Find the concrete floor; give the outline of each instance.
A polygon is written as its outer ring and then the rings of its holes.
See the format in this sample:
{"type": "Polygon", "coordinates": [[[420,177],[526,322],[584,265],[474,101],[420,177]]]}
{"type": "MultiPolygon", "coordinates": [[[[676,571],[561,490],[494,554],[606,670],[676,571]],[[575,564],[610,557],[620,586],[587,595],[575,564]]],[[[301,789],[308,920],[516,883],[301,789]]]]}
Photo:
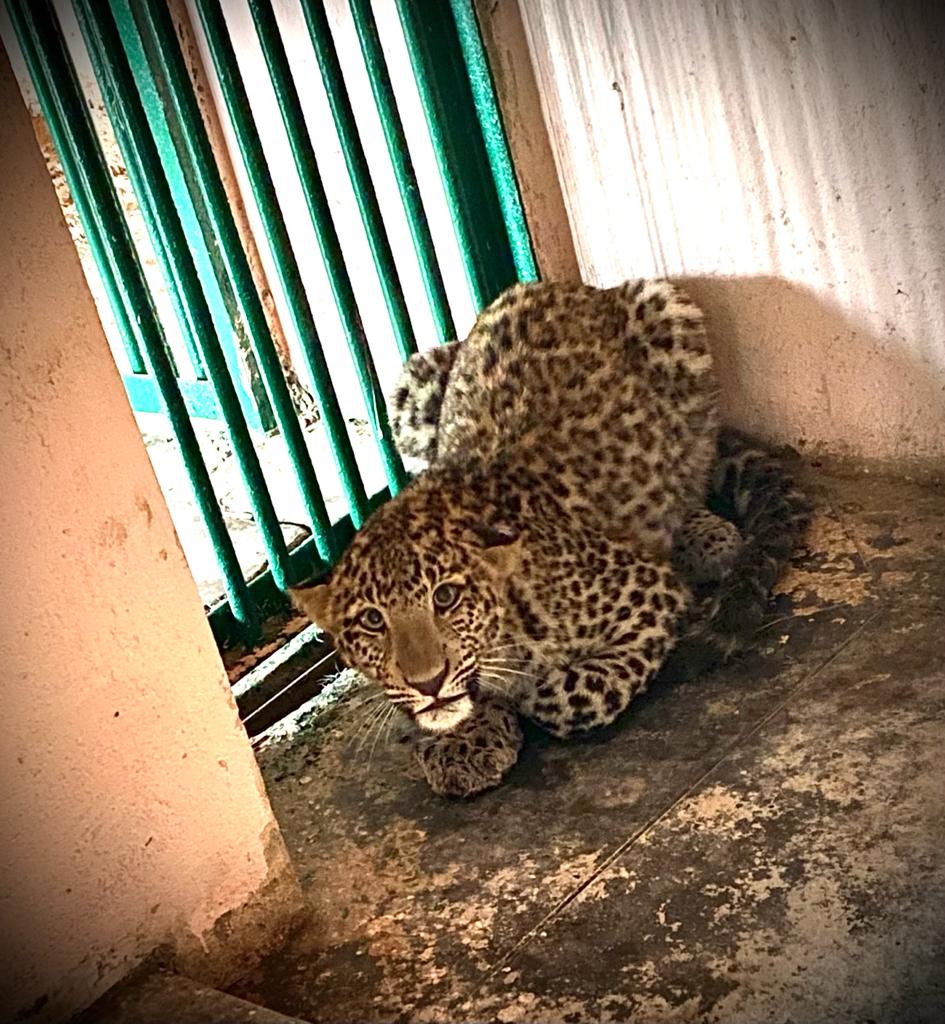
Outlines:
{"type": "Polygon", "coordinates": [[[535,733],[506,786],[469,803],[437,799],[416,776],[396,735],[359,742],[359,715],[340,702],[332,713],[301,715],[296,729],[270,741],[259,754],[273,804],[308,894],[310,914],[288,947],[233,989],[237,995],[307,1021],[561,1021],[892,1022],[945,1021],[945,489],[868,477],[850,480],[818,468],[810,472],[820,508],[808,544],[781,586],[777,610],[759,636],[759,648],[738,663],[690,684],[661,681],[615,728],[582,742],[556,742],[535,733]]]}

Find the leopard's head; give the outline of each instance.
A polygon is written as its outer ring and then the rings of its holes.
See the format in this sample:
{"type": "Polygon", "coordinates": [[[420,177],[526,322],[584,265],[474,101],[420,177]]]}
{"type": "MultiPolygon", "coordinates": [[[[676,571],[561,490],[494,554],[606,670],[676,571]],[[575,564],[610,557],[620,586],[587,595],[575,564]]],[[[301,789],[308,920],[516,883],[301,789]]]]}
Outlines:
{"type": "Polygon", "coordinates": [[[489,657],[502,635],[508,581],[518,564],[521,541],[516,531],[507,526],[459,520],[440,509],[434,514],[422,500],[412,500],[409,489],[377,512],[361,530],[325,584],[291,590],[293,601],[318,627],[330,634],[343,661],[382,685],[390,699],[409,713],[420,727],[435,733],[451,730],[471,713],[480,684],[481,660],[489,657]]]}

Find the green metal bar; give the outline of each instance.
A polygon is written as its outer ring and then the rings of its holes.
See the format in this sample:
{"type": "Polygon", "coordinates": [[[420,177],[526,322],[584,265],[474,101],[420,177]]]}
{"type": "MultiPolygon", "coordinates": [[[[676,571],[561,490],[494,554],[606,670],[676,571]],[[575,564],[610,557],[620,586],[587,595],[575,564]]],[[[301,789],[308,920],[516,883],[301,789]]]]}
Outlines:
{"type": "Polygon", "coordinates": [[[201,346],[201,354],[232,439],[238,463],[269,557],[272,572],[280,588],[290,585],[288,553],[268,490],[212,320],[158,154],[117,29],[108,8],[93,0],[75,0],[76,13],[118,142],[153,245],[166,277],[174,280],[185,303],[183,312],[201,346]]]}
{"type": "MultiPolygon", "coordinates": [[[[130,373],[135,374],[142,374],[146,372],[145,364],[141,353],[127,319],[126,312],[122,303],[116,304],[111,292],[117,287],[115,281],[106,281],[102,271],[102,264],[99,256],[95,251],[96,242],[93,242],[89,232],[85,232],[99,276],[103,283],[109,302],[109,306],[115,319],[125,352],[129,360],[130,373]]],[[[97,244],[102,244],[99,238],[97,244]]]]}
{"type": "MultiPolygon", "coordinates": [[[[138,28],[163,104],[181,164],[189,174],[191,194],[198,209],[204,241],[208,249],[216,249],[232,285],[243,330],[251,344],[279,426],[319,550],[326,559],[341,553],[334,549],[330,533],[330,521],[304,435],[279,360],[245,252],[230,207],[165,0],[139,0],[134,6],[138,28]]],[[[124,6],[124,0],[112,0],[112,11],[124,6]]]]}
{"type": "MultiPolygon", "coordinates": [[[[313,538],[309,537],[290,552],[294,575],[299,580],[312,580],[325,578],[331,566],[319,556],[313,538]]],[[[285,610],[287,601],[284,593],[278,589],[270,573],[260,573],[251,580],[248,585],[251,598],[263,617],[285,610]]],[[[226,602],[221,602],[210,609],[208,617],[211,628],[220,647],[228,648],[241,632],[239,623],[235,621],[230,608],[226,602]]],[[[344,516],[332,525],[332,532],[337,546],[341,549],[347,548],[357,529],[350,516],[344,516]]],[[[370,497],[368,505],[368,513],[372,512],[391,498],[389,488],[384,488],[370,497]]]]}
{"type": "Polygon", "coordinates": [[[418,350],[401,284],[362,144],[359,135],[347,89],[322,0],[301,0],[301,5],[322,78],[347,169],[384,296],[389,318],[401,359],[405,360],[418,350]]]}
{"type": "Polygon", "coordinates": [[[443,280],[393,91],[370,0],[348,0],[385,138],[389,156],[404,208],[428,302],[440,342],[455,339],[456,333],[443,280]]]}
{"type": "MultiPolygon", "coordinates": [[[[114,276],[104,251],[107,228],[97,210],[91,211],[87,221],[80,212],[84,232],[101,281],[127,357],[128,357],[131,375],[147,373],[146,367],[128,316],[126,302],[122,295],[123,282],[114,276]]],[[[128,230],[123,219],[120,224],[120,230],[128,230]]],[[[80,203],[73,196],[77,209],[80,203]]],[[[109,240],[109,245],[113,245],[115,240],[109,240]]]]}
{"type": "Polygon", "coordinates": [[[326,195],[322,183],[296,88],[271,4],[265,0],[249,0],[249,6],[273,85],[322,256],[365,402],[369,422],[379,450],[387,479],[394,494],[404,484],[406,476],[392,439],[383,397],[373,360],[365,335],[326,195]]]}
{"type": "Polygon", "coordinates": [[[220,86],[281,285],[297,336],[305,357],[329,438],[335,463],[355,526],[361,526],[367,513],[368,502],[344,420],[330,378],[327,364],[263,150],[219,0],[195,0],[220,86]]]}
{"type": "Polygon", "coordinates": [[[497,192],[519,280],[529,282],[539,278],[518,186],[497,101],[494,85],[472,0],[450,0],[455,22],[489,162],[497,192]]]}
{"type": "Polygon", "coordinates": [[[158,388],[181,451],[182,458],[223,576],[232,614],[243,631],[256,625],[253,605],[194,433],[168,352],[163,334],[91,121],[50,0],[7,0],[7,7],[84,229],[100,220],[104,237],[110,243],[101,250],[111,278],[122,283],[119,294],[128,309],[136,311],[128,320],[158,388]]]}
{"type": "Polygon", "coordinates": [[[476,309],[481,309],[518,278],[481,132],[472,129],[478,118],[451,8],[444,1],[395,0],[464,264],[468,286],[476,309]]]}
{"type": "MultiPolygon", "coordinates": [[[[147,52],[133,12],[141,6],[136,0],[112,5],[111,12],[161,164],[193,260],[197,275],[245,415],[250,425],[268,430],[276,426],[268,396],[260,377],[236,294],[224,264],[220,245],[206,243],[204,232],[207,211],[199,202],[199,195],[193,184],[194,174],[180,156],[172,125],[172,113],[159,80],[160,69],[147,52]]],[[[189,340],[199,347],[199,341],[186,332],[189,340]]],[[[185,306],[186,301],[177,295],[178,302],[185,306]]],[[[99,0],[107,6],[107,0],[99,0]]]]}

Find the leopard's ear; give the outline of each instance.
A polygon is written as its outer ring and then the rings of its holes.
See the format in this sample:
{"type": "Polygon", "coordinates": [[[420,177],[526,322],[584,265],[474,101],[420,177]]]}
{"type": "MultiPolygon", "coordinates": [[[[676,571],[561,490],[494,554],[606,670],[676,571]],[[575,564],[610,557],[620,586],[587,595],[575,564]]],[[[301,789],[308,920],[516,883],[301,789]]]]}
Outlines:
{"type": "Polygon", "coordinates": [[[288,589],[288,594],[294,606],[311,620],[322,631],[331,634],[336,634],[340,626],[340,619],[334,607],[332,596],[331,587],[329,583],[312,585],[304,585],[288,589]]]}
{"type": "Polygon", "coordinates": [[[522,541],[520,531],[504,523],[485,523],[474,526],[473,531],[482,546],[481,558],[495,568],[502,578],[508,578],[520,565],[522,541]]]}

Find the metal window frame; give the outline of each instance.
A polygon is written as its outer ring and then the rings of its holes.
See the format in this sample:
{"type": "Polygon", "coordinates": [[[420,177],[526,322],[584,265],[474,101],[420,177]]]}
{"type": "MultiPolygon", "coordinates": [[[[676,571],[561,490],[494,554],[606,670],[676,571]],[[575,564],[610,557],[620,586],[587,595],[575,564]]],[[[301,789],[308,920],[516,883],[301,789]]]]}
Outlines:
{"type": "MultiPolygon", "coordinates": [[[[220,646],[257,636],[261,618],[286,605],[285,590],[294,581],[324,574],[365,518],[408,480],[391,438],[382,395],[272,5],[268,0],[247,0],[273,85],[389,486],[370,497],[365,493],[240,75],[219,0],[194,0],[276,270],[312,378],[350,513],[331,524],[231,212],[171,20],[163,0],[72,0],[126,167],[198,374],[205,371],[212,395],[198,394],[176,371],[50,0],[5,0],[134,372],[145,369],[140,396],[167,412],[223,575],[227,597],[208,613],[220,646]],[[223,415],[266,548],[270,568],[248,581],[242,573],[189,417],[199,402],[223,415]],[[249,431],[258,425],[277,425],[286,444],[312,527],[312,536],[288,551],[249,431]],[[249,402],[232,356],[238,346],[252,353],[260,378],[249,402]]],[[[479,310],[514,281],[536,278],[534,257],[472,0],[395,0],[474,303],[479,310]]],[[[416,350],[413,331],[322,0],[300,0],[402,359],[416,350]]],[[[456,333],[369,0],[348,0],[435,325],[443,342],[456,333]]]]}

